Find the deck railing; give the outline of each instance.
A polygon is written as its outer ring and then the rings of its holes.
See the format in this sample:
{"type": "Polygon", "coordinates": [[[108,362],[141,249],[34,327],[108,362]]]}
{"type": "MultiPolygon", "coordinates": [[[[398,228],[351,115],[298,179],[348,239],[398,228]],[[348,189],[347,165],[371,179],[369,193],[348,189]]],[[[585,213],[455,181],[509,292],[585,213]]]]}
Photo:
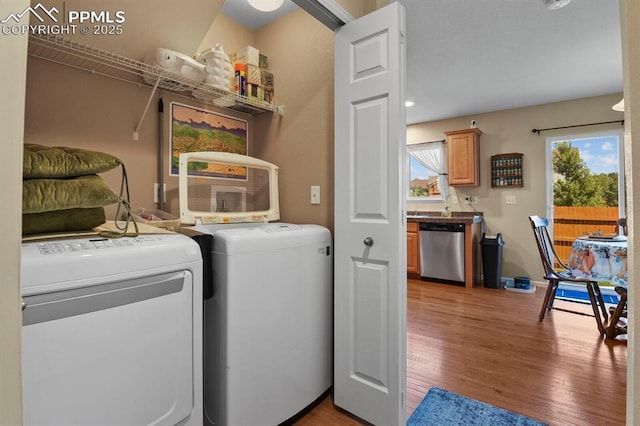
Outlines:
{"type": "Polygon", "coordinates": [[[554,218],[553,235],[555,248],[559,256],[563,261],[567,262],[571,249],[572,243],[577,237],[594,233],[600,231],[605,234],[618,232],[618,227],[616,223],[620,215],[618,207],[576,207],[554,206],[554,218]]]}

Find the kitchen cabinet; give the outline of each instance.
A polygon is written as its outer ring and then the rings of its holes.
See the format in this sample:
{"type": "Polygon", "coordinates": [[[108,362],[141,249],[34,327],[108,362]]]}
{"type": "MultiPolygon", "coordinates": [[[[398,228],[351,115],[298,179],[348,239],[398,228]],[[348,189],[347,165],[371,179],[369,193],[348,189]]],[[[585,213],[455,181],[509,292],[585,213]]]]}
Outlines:
{"type": "Polygon", "coordinates": [[[419,267],[420,263],[419,248],[419,224],[415,222],[408,222],[407,225],[407,273],[412,274],[419,275],[420,271],[419,267]]]}
{"type": "Polygon", "coordinates": [[[450,186],[480,186],[480,181],[479,147],[480,136],[483,132],[476,128],[446,132],[447,142],[448,180],[450,186]]]}

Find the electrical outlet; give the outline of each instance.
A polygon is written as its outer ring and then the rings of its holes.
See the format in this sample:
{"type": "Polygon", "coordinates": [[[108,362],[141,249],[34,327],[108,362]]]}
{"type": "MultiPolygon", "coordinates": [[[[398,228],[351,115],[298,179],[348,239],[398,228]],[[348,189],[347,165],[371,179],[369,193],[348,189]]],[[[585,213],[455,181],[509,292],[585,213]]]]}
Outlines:
{"type": "Polygon", "coordinates": [[[310,203],[313,204],[320,204],[320,186],[319,186],[313,185],[315,186],[311,186],[311,196],[310,203]]]}
{"type": "Polygon", "coordinates": [[[506,204],[511,205],[515,205],[516,203],[516,196],[512,195],[513,196],[506,196],[505,201],[506,204]]]}
{"type": "Polygon", "coordinates": [[[478,201],[477,196],[465,196],[465,204],[469,205],[470,204],[477,204],[478,201]]]}

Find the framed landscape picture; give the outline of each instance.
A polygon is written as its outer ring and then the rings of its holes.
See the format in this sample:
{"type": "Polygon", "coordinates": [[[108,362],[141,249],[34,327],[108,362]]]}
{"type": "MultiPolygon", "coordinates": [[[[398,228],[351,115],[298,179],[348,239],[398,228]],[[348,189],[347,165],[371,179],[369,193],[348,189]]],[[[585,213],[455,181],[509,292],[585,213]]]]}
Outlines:
{"type": "MultiPolygon", "coordinates": [[[[216,151],[247,155],[248,126],[246,121],[201,109],[174,102],[171,102],[171,112],[170,175],[178,175],[179,154],[189,152],[216,151]]],[[[231,165],[193,163],[189,175],[202,177],[238,180],[247,180],[247,168],[231,165]]]]}

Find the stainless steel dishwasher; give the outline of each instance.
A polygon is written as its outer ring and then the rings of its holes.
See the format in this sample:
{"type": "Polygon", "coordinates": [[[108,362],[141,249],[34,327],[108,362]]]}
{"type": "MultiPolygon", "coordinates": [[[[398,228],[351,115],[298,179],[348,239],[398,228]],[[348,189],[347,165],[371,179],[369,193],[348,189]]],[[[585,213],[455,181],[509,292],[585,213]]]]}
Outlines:
{"type": "Polygon", "coordinates": [[[453,283],[464,283],[465,275],[465,226],[461,223],[420,222],[420,264],[421,278],[425,280],[443,281],[453,283]]]}

